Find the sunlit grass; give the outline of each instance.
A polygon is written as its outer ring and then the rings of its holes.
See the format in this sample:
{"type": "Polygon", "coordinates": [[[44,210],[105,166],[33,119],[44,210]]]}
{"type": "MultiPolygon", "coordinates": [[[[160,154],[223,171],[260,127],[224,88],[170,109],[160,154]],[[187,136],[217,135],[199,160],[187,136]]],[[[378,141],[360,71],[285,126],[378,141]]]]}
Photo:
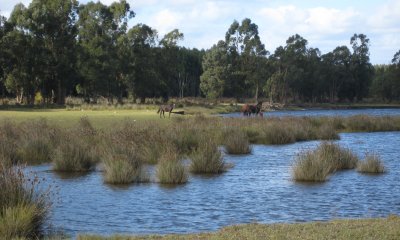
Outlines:
{"type": "Polygon", "coordinates": [[[294,180],[299,181],[306,181],[321,182],[326,181],[328,176],[332,173],[338,170],[349,169],[354,169],[357,165],[358,161],[358,157],[353,153],[349,149],[341,147],[338,144],[326,142],[322,142],[315,150],[308,150],[300,153],[296,159],[292,168],[292,175],[294,180]]]}
{"type": "Polygon", "coordinates": [[[335,220],[327,222],[318,222],[287,224],[259,224],[255,223],[225,227],[220,230],[213,232],[190,234],[149,235],[145,236],[131,236],[117,235],[106,237],[102,236],[84,235],[79,235],[77,240],[102,240],[100,239],[117,240],[162,239],[169,240],[175,239],[202,240],[246,239],[248,240],[269,239],[277,239],[300,240],[306,239],[310,240],[331,239],[343,240],[354,239],[370,239],[391,240],[400,238],[400,217],[396,216],[390,216],[386,218],[364,219],[349,219],[335,220]]]}

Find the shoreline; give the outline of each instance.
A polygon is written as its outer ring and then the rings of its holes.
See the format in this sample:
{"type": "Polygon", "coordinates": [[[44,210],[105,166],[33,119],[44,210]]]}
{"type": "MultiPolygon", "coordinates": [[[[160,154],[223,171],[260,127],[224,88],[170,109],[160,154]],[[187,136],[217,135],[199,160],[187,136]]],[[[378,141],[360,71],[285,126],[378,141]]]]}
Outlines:
{"type": "Polygon", "coordinates": [[[301,223],[287,223],[265,224],[255,223],[235,225],[224,227],[216,231],[184,234],[172,234],[160,235],[156,234],[150,235],[121,235],[117,234],[109,236],[83,234],[79,234],[77,240],[101,240],[105,239],[116,240],[128,239],[132,240],[143,239],[187,239],[191,240],[198,239],[292,239],[296,240],[305,239],[383,239],[400,239],[400,216],[396,215],[390,215],[385,218],[371,218],[349,219],[339,219],[328,221],[316,221],[301,223]]]}

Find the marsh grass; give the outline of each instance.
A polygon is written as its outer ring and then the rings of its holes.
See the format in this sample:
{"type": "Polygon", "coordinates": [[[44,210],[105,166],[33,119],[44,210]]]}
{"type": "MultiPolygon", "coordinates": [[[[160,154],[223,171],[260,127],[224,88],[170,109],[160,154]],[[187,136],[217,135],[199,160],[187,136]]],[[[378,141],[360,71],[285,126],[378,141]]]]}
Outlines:
{"type": "Polygon", "coordinates": [[[199,133],[195,131],[197,130],[195,129],[186,128],[178,127],[180,128],[175,128],[175,130],[173,136],[172,136],[174,144],[181,154],[187,154],[194,150],[198,147],[199,143],[199,133]]]}
{"type": "Polygon", "coordinates": [[[17,152],[17,157],[19,162],[26,164],[34,165],[39,164],[50,162],[52,151],[52,146],[50,142],[46,139],[38,137],[31,137],[33,138],[25,139],[21,142],[17,152]]]}
{"type": "Polygon", "coordinates": [[[302,181],[321,182],[325,181],[330,173],[331,168],[327,160],[320,157],[315,151],[310,150],[301,153],[297,158],[292,169],[292,175],[294,180],[298,181],[302,181]]]}
{"type": "Polygon", "coordinates": [[[400,119],[397,117],[389,116],[385,116],[377,117],[379,116],[358,115],[357,115],[346,118],[344,121],[344,125],[346,126],[346,131],[353,132],[365,132],[388,131],[400,131],[400,119]]]}
{"type": "Polygon", "coordinates": [[[109,152],[103,157],[104,171],[104,182],[112,184],[124,184],[144,182],[148,182],[149,178],[145,174],[143,170],[143,165],[133,149],[123,151],[113,150],[109,152]]]}
{"type": "Polygon", "coordinates": [[[262,143],[275,145],[292,143],[296,141],[296,137],[291,126],[290,125],[286,125],[278,122],[270,122],[272,123],[268,124],[266,128],[262,128],[263,134],[262,139],[262,143]]]}
{"type": "Polygon", "coordinates": [[[0,135],[0,165],[1,165],[9,167],[16,163],[17,161],[17,157],[16,146],[14,142],[11,141],[13,140],[7,139],[5,138],[0,135]]]}
{"type": "Polygon", "coordinates": [[[329,142],[324,142],[316,149],[316,154],[320,156],[321,159],[324,159],[329,163],[330,167],[330,172],[333,172],[338,170],[353,169],[356,167],[359,160],[358,158],[350,149],[341,147],[337,144],[329,142]]]}
{"type": "Polygon", "coordinates": [[[308,150],[300,153],[296,159],[292,168],[292,176],[294,180],[299,181],[308,181],[321,182],[326,181],[328,176],[332,173],[338,170],[351,169],[356,168],[358,161],[358,157],[347,148],[343,148],[336,144],[327,142],[323,142],[314,150],[308,150]]]}
{"type": "Polygon", "coordinates": [[[381,158],[378,154],[374,153],[367,153],[364,160],[358,162],[357,169],[358,172],[363,173],[376,174],[385,173],[386,171],[385,167],[381,158]]]}
{"type": "Polygon", "coordinates": [[[32,178],[27,178],[24,173],[22,167],[6,167],[0,165],[0,187],[1,191],[0,198],[0,237],[3,239],[25,238],[32,239],[40,238],[43,234],[45,222],[47,218],[51,204],[49,201],[50,195],[50,189],[44,190],[39,189],[40,182],[38,178],[32,175],[32,178]]]}
{"type": "Polygon", "coordinates": [[[231,129],[231,130],[226,132],[224,135],[224,142],[225,148],[228,154],[247,154],[251,153],[252,149],[250,145],[249,139],[245,131],[235,129],[231,129]]]}
{"type": "Polygon", "coordinates": [[[159,181],[159,183],[166,184],[182,184],[188,182],[188,175],[185,167],[181,161],[180,157],[176,150],[172,148],[167,148],[162,154],[160,159],[158,162],[156,173],[159,181]]]}
{"type": "Polygon", "coordinates": [[[92,148],[83,142],[83,141],[73,138],[67,138],[65,143],[60,145],[56,148],[52,157],[53,170],[57,171],[74,172],[84,172],[93,170],[97,161],[95,155],[91,149],[92,148]]]}
{"type": "Polygon", "coordinates": [[[226,165],[223,159],[222,154],[218,148],[217,143],[212,139],[206,138],[202,138],[199,146],[191,155],[191,162],[189,168],[191,173],[202,174],[217,174],[226,171],[226,165]]]}

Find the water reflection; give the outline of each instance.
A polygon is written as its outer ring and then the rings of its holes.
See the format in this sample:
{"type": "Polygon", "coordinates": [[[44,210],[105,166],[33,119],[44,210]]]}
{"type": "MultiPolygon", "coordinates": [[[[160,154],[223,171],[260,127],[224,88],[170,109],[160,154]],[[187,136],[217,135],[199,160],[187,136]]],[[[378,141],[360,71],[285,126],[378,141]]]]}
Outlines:
{"type": "Polygon", "coordinates": [[[400,214],[400,161],[399,156],[400,132],[379,132],[377,133],[341,133],[340,145],[349,148],[362,158],[367,151],[373,151],[381,156],[388,171],[386,174],[377,176],[360,174],[353,170],[340,171],[330,176],[329,181],[321,184],[295,183],[291,177],[291,167],[295,156],[303,150],[316,147],[320,141],[311,141],[279,146],[254,145],[252,154],[243,156],[224,155],[226,161],[235,165],[222,175],[214,176],[191,175],[187,184],[174,186],[155,183],[135,184],[120,188],[103,183],[102,173],[97,171],[73,179],[63,177],[49,170],[49,166],[30,167],[41,177],[45,177],[49,184],[53,183],[60,187],[58,196],[60,200],[54,204],[51,220],[54,226],[64,229],[68,234],[87,233],[107,234],[118,233],[143,234],[154,233],[185,233],[215,230],[221,227],[234,224],[256,222],[266,223],[289,222],[299,222],[315,220],[327,220],[335,218],[378,217],[394,214],[400,214]]]}

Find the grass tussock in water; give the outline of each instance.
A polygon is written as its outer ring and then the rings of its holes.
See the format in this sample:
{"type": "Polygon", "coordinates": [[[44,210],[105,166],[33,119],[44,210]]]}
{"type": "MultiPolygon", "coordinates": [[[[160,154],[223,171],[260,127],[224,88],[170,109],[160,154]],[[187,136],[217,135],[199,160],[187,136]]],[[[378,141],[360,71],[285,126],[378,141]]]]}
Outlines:
{"type": "Polygon", "coordinates": [[[190,172],[198,174],[217,174],[226,171],[226,165],[223,159],[222,154],[218,148],[217,143],[213,139],[207,138],[203,138],[199,146],[191,155],[190,172]]]}
{"type": "Polygon", "coordinates": [[[166,148],[162,154],[160,160],[158,161],[156,173],[159,181],[159,183],[166,184],[182,184],[188,182],[188,175],[185,167],[182,163],[179,155],[172,145],[170,148],[166,148]]]}
{"type": "Polygon", "coordinates": [[[332,173],[338,170],[348,169],[352,169],[356,167],[358,162],[358,157],[349,150],[350,149],[343,148],[336,144],[327,142],[321,143],[316,150],[310,150],[306,151],[299,154],[292,168],[292,175],[294,180],[299,181],[306,181],[321,182],[326,181],[328,176],[332,173]]]}
{"type": "Polygon", "coordinates": [[[387,172],[384,165],[383,162],[378,154],[374,153],[367,153],[365,159],[363,160],[358,162],[357,167],[357,171],[361,173],[378,174],[387,172]]]}
{"type": "Polygon", "coordinates": [[[135,182],[137,183],[142,182],[147,182],[148,180],[143,171],[143,164],[133,150],[129,150],[127,151],[115,151],[109,152],[105,155],[103,159],[104,171],[104,182],[112,184],[127,184],[135,182]]]}
{"type": "Polygon", "coordinates": [[[74,172],[84,172],[93,170],[97,161],[94,154],[89,146],[88,146],[83,142],[77,139],[71,139],[67,140],[64,144],[60,145],[56,148],[52,157],[53,170],[57,171],[74,172]]]}
{"type": "Polygon", "coordinates": [[[226,149],[227,153],[232,154],[246,154],[250,153],[252,149],[251,148],[248,136],[247,136],[246,132],[239,130],[232,129],[226,133],[223,141],[226,149]]]}
{"type": "Polygon", "coordinates": [[[26,177],[21,167],[12,167],[12,168],[4,166],[0,162],[0,187],[1,191],[0,198],[0,239],[15,239],[19,238],[24,239],[38,239],[43,235],[45,222],[46,222],[51,204],[48,200],[50,197],[50,191],[48,190],[42,191],[38,189],[39,179],[34,176],[30,179],[26,177]]]}

